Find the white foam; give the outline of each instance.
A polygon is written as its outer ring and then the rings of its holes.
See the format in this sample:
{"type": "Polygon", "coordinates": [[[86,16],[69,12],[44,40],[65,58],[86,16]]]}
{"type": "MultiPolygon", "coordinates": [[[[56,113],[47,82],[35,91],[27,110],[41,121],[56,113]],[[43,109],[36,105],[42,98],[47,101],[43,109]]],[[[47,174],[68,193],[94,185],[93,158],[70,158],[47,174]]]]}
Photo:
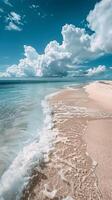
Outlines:
{"type": "Polygon", "coordinates": [[[64,175],[64,170],[62,168],[58,173],[63,181],[67,181],[67,180],[64,175]]]}
{"type": "Polygon", "coordinates": [[[2,175],[0,182],[0,200],[16,200],[20,198],[20,195],[22,191],[25,186],[29,181],[30,176],[33,168],[35,167],[44,159],[48,160],[48,155],[49,151],[52,147],[53,141],[54,140],[56,136],[56,132],[52,131],[52,133],[51,134],[52,122],[51,111],[48,104],[47,100],[49,97],[48,95],[42,103],[43,108],[44,112],[45,119],[44,121],[44,125],[43,129],[40,134],[40,139],[38,143],[36,140],[24,147],[23,149],[18,155],[6,172],[2,175]]]}
{"type": "Polygon", "coordinates": [[[44,103],[45,102],[46,103],[47,102],[48,104],[48,100],[49,100],[53,97],[61,93],[63,91],[61,89],[48,95],[46,95],[44,103]]]}
{"type": "Polygon", "coordinates": [[[63,200],[75,200],[70,196],[66,196],[68,197],[63,198],[63,200]]]}
{"type": "Polygon", "coordinates": [[[57,190],[55,189],[51,191],[48,190],[48,185],[46,183],[44,186],[45,189],[43,190],[43,194],[47,197],[51,199],[52,199],[56,196],[57,190]]]}

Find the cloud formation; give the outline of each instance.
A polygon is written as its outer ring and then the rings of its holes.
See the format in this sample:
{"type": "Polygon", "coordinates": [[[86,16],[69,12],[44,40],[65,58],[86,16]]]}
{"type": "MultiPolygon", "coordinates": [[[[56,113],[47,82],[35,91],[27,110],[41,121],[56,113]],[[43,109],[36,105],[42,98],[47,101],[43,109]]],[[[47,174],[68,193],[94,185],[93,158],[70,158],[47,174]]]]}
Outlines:
{"type": "Polygon", "coordinates": [[[22,30],[21,26],[24,24],[21,22],[21,16],[18,14],[14,12],[10,12],[10,15],[9,13],[7,17],[6,18],[6,23],[7,21],[8,25],[6,25],[5,29],[11,31],[11,30],[20,31],[22,30]]]}
{"type": "Polygon", "coordinates": [[[4,0],[4,3],[9,6],[12,7],[14,6],[8,1],[10,0],[4,0]]]}
{"type": "Polygon", "coordinates": [[[94,67],[89,69],[86,71],[88,76],[98,75],[97,74],[107,71],[106,70],[106,66],[102,65],[97,66],[99,67],[94,67]]]}
{"type": "Polygon", "coordinates": [[[31,9],[36,9],[40,7],[38,4],[33,4],[28,7],[31,9]]]}
{"type": "Polygon", "coordinates": [[[1,8],[0,7],[0,12],[3,13],[5,11],[1,8]]]}
{"type": "MultiPolygon", "coordinates": [[[[43,54],[40,55],[33,47],[29,46],[24,46],[24,56],[26,57],[20,60],[18,65],[14,65],[8,68],[4,76],[16,76],[14,77],[21,76],[66,76],[71,68],[75,68],[76,65],[79,65],[95,59],[103,55],[108,53],[112,53],[112,0],[103,0],[96,4],[94,9],[91,11],[87,17],[88,26],[93,32],[93,34],[89,35],[84,28],[79,28],[71,24],[69,25],[67,24],[62,27],[62,32],[61,32],[63,39],[61,45],[56,41],[51,41],[46,47],[43,54]]],[[[15,15],[11,13],[9,19],[13,22],[19,24],[21,19],[15,15]]],[[[105,69],[100,66],[97,70],[95,69],[90,69],[89,74],[98,72],[105,69]]]]}
{"type": "Polygon", "coordinates": [[[88,25],[91,30],[94,31],[93,35],[91,37],[91,51],[95,52],[98,51],[103,51],[107,53],[112,53],[112,19],[112,0],[103,0],[96,4],[94,10],[90,11],[89,15],[87,17],[88,25]]]}

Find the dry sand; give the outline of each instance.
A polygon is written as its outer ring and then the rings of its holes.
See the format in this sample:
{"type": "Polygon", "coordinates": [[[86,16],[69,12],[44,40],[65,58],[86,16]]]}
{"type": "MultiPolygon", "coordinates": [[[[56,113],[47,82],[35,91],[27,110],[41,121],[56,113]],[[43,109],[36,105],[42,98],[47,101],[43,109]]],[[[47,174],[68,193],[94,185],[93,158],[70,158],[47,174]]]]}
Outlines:
{"type": "Polygon", "coordinates": [[[57,131],[57,136],[54,145],[54,150],[50,152],[48,162],[43,164],[43,165],[38,172],[34,173],[34,181],[32,177],[32,184],[24,191],[24,195],[22,199],[37,200],[101,200],[99,199],[108,200],[112,200],[111,192],[112,184],[112,174],[111,170],[112,166],[112,162],[111,158],[112,152],[111,148],[112,144],[112,125],[111,100],[112,96],[110,95],[111,91],[111,82],[107,82],[103,83],[96,82],[89,85],[84,88],[80,87],[76,89],[66,89],[61,92],[50,99],[49,103],[52,108],[53,112],[53,118],[54,126],[53,131],[57,131]],[[105,94],[106,92],[106,96],[105,101],[101,99],[105,94]],[[108,96],[107,93],[107,87],[108,89],[108,96]]]}
{"type": "Polygon", "coordinates": [[[88,123],[87,131],[85,136],[85,140],[87,144],[87,150],[92,158],[93,159],[97,161],[98,165],[96,169],[96,173],[98,178],[98,182],[100,190],[103,196],[103,199],[107,200],[111,200],[112,198],[112,120],[96,120],[88,123]]]}
{"type": "Polygon", "coordinates": [[[92,83],[87,86],[86,87],[85,89],[87,93],[88,93],[90,98],[98,102],[100,105],[101,106],[105,109],[109,111],[112,111],[112,82],[110,81],[99,81],[101,82],[96,82],[92,83]]]}
{"type": "MultiPolygon", "coordinates": [[[[101,120],[95,120],[88,123],[87,130],[85,135],[85,139],[87,144],[87,150],[92,158],[97,161],[98,165],[96,169],[96,173],[98,178],[99,185],[101,193],[102,193],[103,199],[107,200],[111,200],[112,198],[112,119],[105,120],[99,119],[101,120]]],[[[109,82],[96,82],[89,85],[85,87],[86,92],[88,93],[90,98],[93,99],[98,102],[98,104],[103,107],[102,108],[110,113],[111,111],[112,113],[112,82],[107,81],[109,82]]]]}

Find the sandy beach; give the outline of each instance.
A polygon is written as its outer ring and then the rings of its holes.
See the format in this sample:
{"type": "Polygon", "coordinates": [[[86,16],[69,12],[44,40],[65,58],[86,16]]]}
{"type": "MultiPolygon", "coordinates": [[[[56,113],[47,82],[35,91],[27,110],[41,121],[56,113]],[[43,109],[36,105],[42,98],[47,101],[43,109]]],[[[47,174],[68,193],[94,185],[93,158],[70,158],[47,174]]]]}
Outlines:
{"type": "MultiPolygon", "coordinates": [[[[97,161],[98,165],[96,169],[96,172],[101,193],[102,193],[103,199],[107,200],[111,200],[112,198],[112,149],[112,119],[102,119],[98,120],[95,120],[88,123],[87,130],[85,133],[85,140],[87,144],[87,150],[92,158],[93,159],[97,161]]],[[[86,91],[88,92],[90,98],[93,99],[98,102],[98,103],[103,109],[111,114],[112,110],[112,82],[107,81],[109,82],[104,81],[106,82],[100,82],[94,83],[86,87],[86,91]]]]}
{"type": "Polygon", "coordinates": [[[52,131],[56,131],[57,135],[53,145],[53,150],[49,154],[48,160],[33,174],[32,183],[25,191],[22,199],[37,200],[101,200],[112,200],[112,158],[111,160],[112,152],[112,112],[112,108],[111,104],[112,100],[112,82],[95,82],[90,84],[83,87],[73,87],[66,89],[62,90],[61,92],[49,99],[49,104],[52,109],[52,118],[54,126],[52,131]]]}

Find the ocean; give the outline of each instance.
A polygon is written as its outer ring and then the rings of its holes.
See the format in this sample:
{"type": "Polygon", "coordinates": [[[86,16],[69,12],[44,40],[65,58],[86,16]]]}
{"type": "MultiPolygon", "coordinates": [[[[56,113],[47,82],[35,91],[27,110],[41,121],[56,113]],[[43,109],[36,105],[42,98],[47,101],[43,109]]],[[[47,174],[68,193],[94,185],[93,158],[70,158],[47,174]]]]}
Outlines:
{"type": "Polygon", "coordinates": [[[48,131],[52,128],[51,112],[52,112],[48,106],[46,99],[47,96],[58,91],[62,88],[69,86],[85,83],[93,79],[88,80],[84,78],[78,78],[75,80],[70,80],[60,79],[55,81],[51,79],[50,81],[46,79],[42,81],[34,79],[34,81],[25,79],[20,81],[15,79],[11,81],[7,79],[0,82],[0,200],[19,200],[21,196],[23,190],[28,183],[30,179],[32,172],[34,168],[39,166],[39,164],[45,157],[49,150],[52,146],[52,140],[56,137],[48,131]]]}
{"type": "Polygon", "coordinates": [[[42,83],[32,84],[34,83],[26,84],[0,84],[0,200],[17,200],[21,198],[21,193],[24,188],[28,183],[33,169],[36,165],[37,167],[43,158],[44,160],[44,154],[46,154],[51,146],[53,138],[53,134],[49,134],[49,129],[52,127],[49,108],[45,99],[46,96],[51,94],[66,86],[73,85],[76,83],[55,82],[49,83],[42,83]]]}

